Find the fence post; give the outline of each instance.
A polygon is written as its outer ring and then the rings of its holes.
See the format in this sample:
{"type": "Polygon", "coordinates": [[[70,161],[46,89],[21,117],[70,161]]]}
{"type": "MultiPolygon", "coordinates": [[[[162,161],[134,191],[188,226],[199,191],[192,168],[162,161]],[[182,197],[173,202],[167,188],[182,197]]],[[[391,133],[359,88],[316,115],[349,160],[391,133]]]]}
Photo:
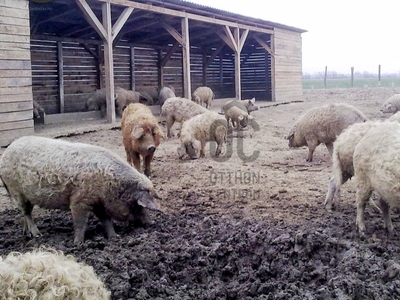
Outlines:
{"type": "Polygon", "coordinates": [[[381,84],[381,65],[378,65],[378,85],[380,88],[381,84]]]}
{"type": "Polygon", "coordinates": [[[324,82],[324,88],[326,89],[327,74],[327,66],[325,66],[324,82]]]}
{"type": "Polygon", "coordinates": [[[351,67],[351,87],[353,87],[354,79],[354,67],[351,67]]]}

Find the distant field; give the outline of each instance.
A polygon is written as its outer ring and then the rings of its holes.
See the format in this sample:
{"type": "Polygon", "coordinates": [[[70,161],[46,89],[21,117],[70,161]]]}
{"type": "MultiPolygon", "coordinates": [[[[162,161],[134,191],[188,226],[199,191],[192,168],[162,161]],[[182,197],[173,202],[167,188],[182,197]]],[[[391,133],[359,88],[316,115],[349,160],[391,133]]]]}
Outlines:
{"type": "MultiPolygon", "coordinates": [[[[351,78],[330,79],[328,78],[326,82],[326,89],[335,88],[351,88],[351,78]]],[[[353,87],[357,88],[374,87],[378,87],[379,85],[377,78],[358,78],[353,80],[353,87]]],[[[324,79],[303,79],[303,89],[324,89],[324,79]]],[[[400,78],[382,78],[380,84],[381,87],[400,87],[400,78]]]]}

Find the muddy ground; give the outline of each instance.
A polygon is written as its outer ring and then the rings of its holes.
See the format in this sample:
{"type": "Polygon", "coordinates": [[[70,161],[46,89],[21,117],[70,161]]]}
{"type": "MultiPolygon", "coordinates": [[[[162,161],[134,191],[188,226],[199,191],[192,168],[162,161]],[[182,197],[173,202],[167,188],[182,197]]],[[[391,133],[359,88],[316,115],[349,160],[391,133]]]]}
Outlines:
{"type": "MultiPolygon", "coordinates": [[[[387,117],[379,112],[380,105],[388,97],[400,91],[392,88],[363,89],[307,90],[299,101],[288,103],[259,102],[260,110],[253,113],[255,120],[254,128],[244,131],[242,140],[234,132],[227,149],[232,152],[219,161],[214,160],[207,151],[205,158],[191,161],[179,161],[176,152],[178,139],[164,140],[156,152],[152,180],[160,197],[164,213],[149,213],[155,224],[145,228],[130,228],[125,224],[114,223],[119,238],[107,241],[100,223],[91,217],[84,245],[77,247],[73,245],[72,219],[69,212],[34,209],[36,222],[43,235],[32,240],[22,236],[22,219],[16,207],[7,196],[4,188],[0,187],[0,254],[5,255],[12,251],[28,251],[40,245],[47,245],[61,250],[92,266],[112,292],[113,299],[400,299],[400,243],[397,234],[389,236],[385,233],[381,216],[368,206],[366,212],[366,224],[368,232],[364,238],[355,232],[355,195],[354,182],[350,181],[343,186],[341,202],[336,202],[333,213],[326,212],[323,204],[330,175],[331,159],[324,145],[317,147],[312,164],[305,162],[307,148],[289,149],[285,137],[298,117],[309,108],[331,102],[347,102],[357,107],[373,120],[387,117]]],[[[120,129],[93,126],[89,132],[62,138],[99,145],[111,149],[125,159],[120,129]]],[[[392,215],[395,231],[400,229],[399,212],[394,208],[392,215]]]]}

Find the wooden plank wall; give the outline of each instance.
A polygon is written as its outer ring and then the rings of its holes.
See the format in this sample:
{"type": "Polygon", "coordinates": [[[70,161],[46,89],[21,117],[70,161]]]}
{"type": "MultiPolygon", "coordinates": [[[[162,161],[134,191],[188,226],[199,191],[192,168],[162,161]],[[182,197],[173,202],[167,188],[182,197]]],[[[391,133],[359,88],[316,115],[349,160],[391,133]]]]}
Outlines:
{"type": "Polygon", "coordinates": [[[14,0],[12,1],[0,1],[0,103],[0,146],[6,146],[20,136],[33,134],[33,111],[31,74],[30,51],[29,45],[30,39],[29,14],[29,2],[26,0],[14,0]]]}
{"type": "Polygon", "coordinates": [[[281,29],[275,28],[275,91],[276,101],[290,101],[302,99],[302,44],[301,33],[294,32],[281,29]]]}
{"type": "MultiPolygon", "coordinates": [[[[104,75],[104,67],[101,63],[102,45],[76,43],[69,41],[55,41],[31,39],[32,63],[33,97],[45,110],[46,114],[56,114],[61,112],[62,101],[64,104],[63,112],[74,112],[85,111],[85,102],[92,92],[104,85],[104,78],[100,83],[99,69],[104,75]],[[62,78],[60,78],[58,62],[61,50],[62,78]],[[63,91],[59,90],[62,81],[63,91]],[[59,93],[63,93],[64,100],[59,99],[63,96],[59,93]]],[[[164,57],[168,54],[164,51],[159,52],[153,48],[125,46],[114,47],[114,77],[115,85],[127,89],[139,90],[148,87],[158,87],[159,73],[159,56],[164,57]]],[[[235,97],[234,58],[232,50],[219,54],[208,67],[206,76],[207,82],[203,79],[203,60],[209,58],[199,53],[191,53],[191,91],[204,84],[212,88],[217,98],[235,97]]],[[[271,100],[271,59],[263,47],[254,47],[242,55],[242,99],[255,97],[259,100],[271,100]]],[[[176,96],[183,96],[182,54],[178,49],[169,59],[163,69],[163,85],[173,85],[176,96]]]]}

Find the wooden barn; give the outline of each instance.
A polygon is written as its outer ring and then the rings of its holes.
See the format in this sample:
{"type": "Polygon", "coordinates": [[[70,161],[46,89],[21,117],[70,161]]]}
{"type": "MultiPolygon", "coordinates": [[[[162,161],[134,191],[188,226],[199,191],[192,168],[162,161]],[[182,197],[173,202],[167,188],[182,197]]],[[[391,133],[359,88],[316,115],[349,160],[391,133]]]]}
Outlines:
{"type": "Polygon", "coordinates": [[[93,91],[100,88],[107,88],[107,122],[115,122],[114,87],[144,91],[151,91],[167,85],[173,86],[177,96],[190,97],[192,91],[199,86],[207,85],[212,88],[217,98],[233,98],[242,99],[255,97],[257,101],[285,101],[298,99],[302,94],[302,42],[301,35],[306,30],[236,14],[180,0],[0,0],[0,92],[0,146],[8,145],[14,138],[34,132],[33,110],[33,100],[40,104],[48,115],[62,115],[85,111],[86,100],[93,91]]]}

